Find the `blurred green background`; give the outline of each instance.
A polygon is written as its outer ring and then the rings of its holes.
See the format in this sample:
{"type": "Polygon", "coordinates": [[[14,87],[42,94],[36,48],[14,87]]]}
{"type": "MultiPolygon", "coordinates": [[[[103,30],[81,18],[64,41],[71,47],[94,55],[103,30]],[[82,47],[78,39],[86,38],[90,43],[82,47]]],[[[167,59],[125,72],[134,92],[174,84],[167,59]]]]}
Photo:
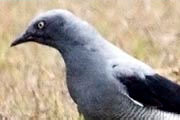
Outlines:
{"type": "Polygon", "coordinates": [[[66,88],[65,75],[65,68],[64,63],[59,53],[55,50],[51,48],[33,43],[26,43],[10,49],[10,44],[25,28],[31,19],[39,13],[51,9],[60,8],[69,10],[81,18],[88,21],[91,24],[96,27],[101,34],[110,41],[130,54],[150,65],[158,72],[163,75],[165,75],[176,82],[180,81],[180,4],[180,0],[100,0],[23,0],[1,0],[0,3],[0,119],[5,118],[16,120],[76,120],[81,119],[76,109],[76,106],[71,99],[66,88]]]}

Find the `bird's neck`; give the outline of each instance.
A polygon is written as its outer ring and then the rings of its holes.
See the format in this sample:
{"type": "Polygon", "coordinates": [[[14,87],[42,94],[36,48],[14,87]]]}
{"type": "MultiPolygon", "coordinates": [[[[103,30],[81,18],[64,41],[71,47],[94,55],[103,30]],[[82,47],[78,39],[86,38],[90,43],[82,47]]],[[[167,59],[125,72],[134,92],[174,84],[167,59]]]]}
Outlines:
{"type": "Polygon", "coordinates": [[[84,101],[86,101],[85,98],[88,95],[85,93],[92,90],[88,90],[89,88],[93,89],[93,87],[97,86],[98,82],[104,81],[102,80],[104,79],[99,79],[97,80],[98,77],[103,76],[104,73],[103,72],[105,65],[102,64],[105,64],[103,59],[102,58],[97,56],[98,55],[94,53],[95,51],[88,49],[84,47],[77,47],[75,48],[71,48],[74,50],[70,50],[67,52],[65,51],[62,55],[66,66],[66,70],[67,84],[71,97],[76,101],[77,97],[80,97],[77,99],[81,99],[81,103],[84,101]],[[83,90],[87,90],[88,91],[83,91],[83,90]]]}

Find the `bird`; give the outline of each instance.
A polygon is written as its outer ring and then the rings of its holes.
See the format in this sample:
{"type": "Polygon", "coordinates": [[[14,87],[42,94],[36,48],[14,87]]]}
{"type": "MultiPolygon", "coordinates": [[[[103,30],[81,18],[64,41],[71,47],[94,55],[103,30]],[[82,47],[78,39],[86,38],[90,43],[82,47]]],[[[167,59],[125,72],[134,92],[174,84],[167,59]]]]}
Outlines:
{"type": "Polygon", "coordinates": [[[54,48],[62,55],[66,68],[66,77],[67,87],[72,98],[77,105],[78,110],[83,114],[85,120],[162,120],[180,120],[180,86],[167,78],[157,73],[153,68],[128,54],[120,48],[117,47],[107,40],[90,24],[66,9],[53,9],[41,13],[32,19],[24,32],[11,43],[11,47],[27,42],[34,42],[54,48]]]}

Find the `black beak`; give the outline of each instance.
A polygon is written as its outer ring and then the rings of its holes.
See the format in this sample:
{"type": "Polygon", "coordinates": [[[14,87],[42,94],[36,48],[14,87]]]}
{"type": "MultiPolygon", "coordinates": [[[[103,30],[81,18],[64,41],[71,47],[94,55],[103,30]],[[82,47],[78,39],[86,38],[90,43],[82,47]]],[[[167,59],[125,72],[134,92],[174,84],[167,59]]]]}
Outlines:
{"type": "Polygon", "coordinates": [[[30,34],[26,33],[23,34],[19,37],[14,40],[11,44],[11,47],[15,46],[19,44],[31,41],[35,40],[34,39],[30,34]]]}

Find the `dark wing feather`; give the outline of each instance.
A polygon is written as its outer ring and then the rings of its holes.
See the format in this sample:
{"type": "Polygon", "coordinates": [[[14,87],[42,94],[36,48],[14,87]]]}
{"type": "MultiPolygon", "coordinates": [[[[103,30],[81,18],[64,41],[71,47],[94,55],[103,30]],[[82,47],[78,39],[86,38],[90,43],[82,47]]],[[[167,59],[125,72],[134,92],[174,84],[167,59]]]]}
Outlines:
{"type": "Polygon", "coordinates": [[[157,74],[156,74],[152,76],[146,76],[145,79],[142,79],[136,76],[126,77],[119,77],[118,79],[126,86],[130,96],[131,97],[134,99],[147,106],[151,106],[164,111],[172,112],[180,114],[180,86],[161,76],[157,74]]]}

